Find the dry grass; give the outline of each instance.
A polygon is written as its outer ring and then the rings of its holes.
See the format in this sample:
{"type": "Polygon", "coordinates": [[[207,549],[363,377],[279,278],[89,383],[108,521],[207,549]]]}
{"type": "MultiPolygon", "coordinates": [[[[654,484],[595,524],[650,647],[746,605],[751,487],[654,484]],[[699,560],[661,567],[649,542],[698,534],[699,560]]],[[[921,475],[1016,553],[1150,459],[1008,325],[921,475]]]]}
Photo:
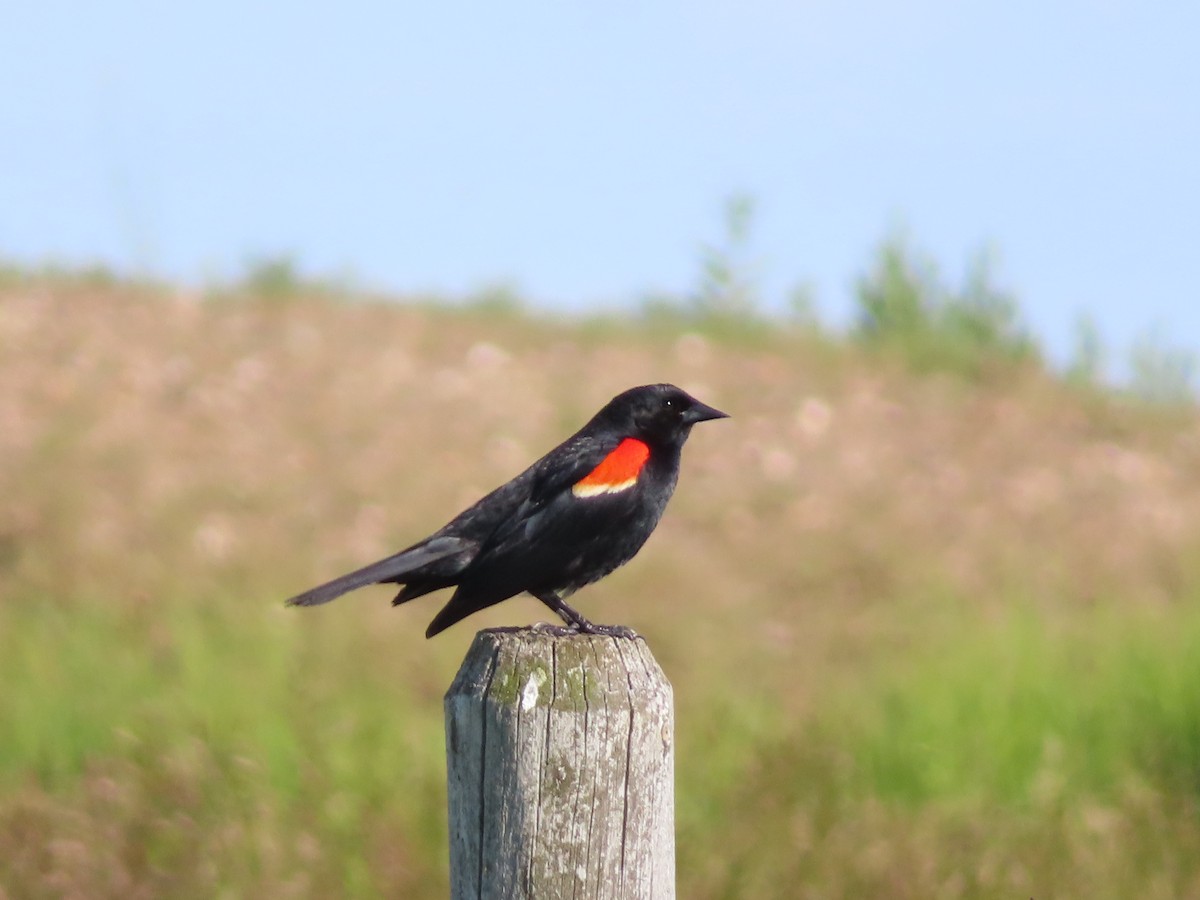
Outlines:
{"type": "Polygon", "coordinates": [[[584,325],[376,303],[208,301],[160,292],[47,284],[11,287],[0,295],[0,723],[0,896],[445,896],[440,698],[476,627],[544,618],[535,601],[513,600],[428,644],[420,637],[437,599],[391,611],[381,589],[314,611],[283,611],[281,598],[417,538],[568,434],[613,393],[638,382],[674,380],[736,417],[698,430],[687,449],[680,490],[663,525],[639,560],[579,597],[590,618],[627,623],[644,632],[677,689],[681,897],[1200,896],[1200,686],[1200,495],[1200,425],[1193,411],[1157,412],[1070,390],[1033,369],[1006,369],[982,384],[911,374],[802,335],[757,334],[734,341],[618,322],[584,325]]]}

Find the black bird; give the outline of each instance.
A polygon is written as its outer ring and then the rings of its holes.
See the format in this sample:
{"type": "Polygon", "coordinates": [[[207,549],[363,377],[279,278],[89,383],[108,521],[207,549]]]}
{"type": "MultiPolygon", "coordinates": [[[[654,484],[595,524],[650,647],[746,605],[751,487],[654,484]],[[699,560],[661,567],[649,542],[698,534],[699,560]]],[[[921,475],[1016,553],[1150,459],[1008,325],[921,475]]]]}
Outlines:
{"type": "Polygon", "coordinates": [[[355,589],[380,582],[402,585],[393,606],[443,588],[457,589],[429,626],[425,636],[432,637],[468,615],[526,591],[555,611],[571,628],[585,633],[622,634],[628,629],[594,625],[564,602],[568,596],[626,563],[638,552],[657,524],[676,485],[682,447],[695,423],[728,416],[669,383],[636,387],[617,395],[576,433],[517,476],[481,499],[433,534],[398,553],[291,598],[286,605],[314,607],[355,589]]]}

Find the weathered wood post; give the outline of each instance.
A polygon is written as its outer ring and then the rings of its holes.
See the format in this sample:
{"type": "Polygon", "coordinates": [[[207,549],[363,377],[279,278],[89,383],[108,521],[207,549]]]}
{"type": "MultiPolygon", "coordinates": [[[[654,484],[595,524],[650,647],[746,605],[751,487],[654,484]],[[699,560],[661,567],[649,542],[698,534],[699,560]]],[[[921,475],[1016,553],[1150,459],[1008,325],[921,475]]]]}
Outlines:
{"type": "Polygon", "coordinates": [[[591,898],[674,899],[673,707],[670,685],[642,638],[618,638],[524,629],[479,632],[445,698],[452,900],[591,898]]]}

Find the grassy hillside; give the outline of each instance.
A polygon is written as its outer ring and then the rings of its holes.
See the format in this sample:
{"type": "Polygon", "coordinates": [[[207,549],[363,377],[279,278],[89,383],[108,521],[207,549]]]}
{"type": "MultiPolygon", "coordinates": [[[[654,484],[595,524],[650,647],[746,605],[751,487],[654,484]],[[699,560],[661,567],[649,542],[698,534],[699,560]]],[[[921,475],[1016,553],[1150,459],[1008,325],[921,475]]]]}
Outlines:
{"type": "Polygon", "coordinates": [[[1200,424],[1193,408],[1153,409],[1066,385],[1017,358],[968,377],[917,373],[898,356],[830,343],[801,330],[686,331],[674,320],[555,323],[498,309],[463,311],[295,296],[201,301],[167,291],[51,282],[14,284],[0,291],[0,897],[447,896],[441,698],[476,628],[545,619],[537,601],[516,598],[427,643],[421,636],[439,598],[391,610],[386,589],[367,590],[316,610],[284,610],[282,598],[418,538],[559,441],[619,389],[647,381],[673,380],[736,417],[698,430],[685,452],[682,482],[664,523],[636,562],[577,597],[585,616],[632,625],[645,635],[676,689],[680,897],[1200,897],[1200,424]]]}

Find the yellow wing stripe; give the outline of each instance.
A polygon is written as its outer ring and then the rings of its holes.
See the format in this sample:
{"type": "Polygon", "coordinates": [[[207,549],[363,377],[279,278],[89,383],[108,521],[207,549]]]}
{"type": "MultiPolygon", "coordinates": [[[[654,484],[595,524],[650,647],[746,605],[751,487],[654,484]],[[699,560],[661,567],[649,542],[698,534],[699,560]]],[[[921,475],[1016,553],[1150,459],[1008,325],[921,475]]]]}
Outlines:
{"type": "Polygon", "coordinates": [[[636,476],[623,481],[614,483],[587,483],[582,481],[575,484],[572,488],[573,496],[584,498],[610,493],[617,493],[631,488],[637,481],[636,476]]]}

